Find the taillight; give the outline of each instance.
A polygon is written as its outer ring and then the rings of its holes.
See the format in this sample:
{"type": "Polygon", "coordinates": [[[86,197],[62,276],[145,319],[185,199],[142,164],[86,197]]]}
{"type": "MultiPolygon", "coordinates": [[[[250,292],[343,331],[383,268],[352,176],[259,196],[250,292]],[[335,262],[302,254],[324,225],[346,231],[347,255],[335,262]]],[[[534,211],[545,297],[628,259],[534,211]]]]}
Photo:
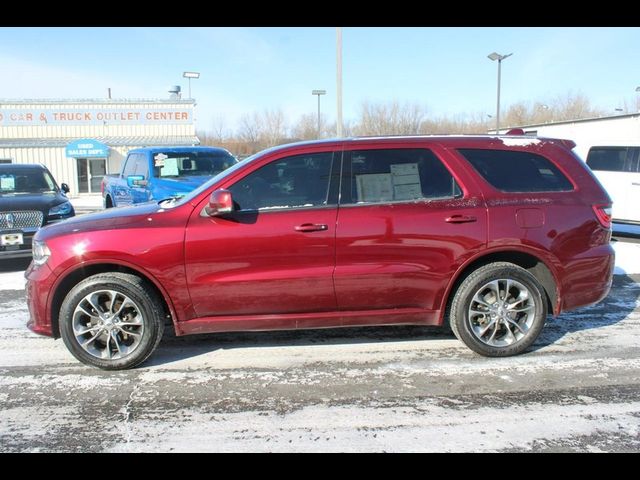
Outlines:
{"type": "Polygon", "coordinates": [[[612,225],[612,211],[611,204],[593,204],[592,207],[595,214],[601,225],[606,229],[610,229],[612,225]]]}
{"type": "Polygon", "coordinates": [[[101,194],[104,195],[105,183],[104,178],[101,182],[100,186],[101,188],[101,194]]]}

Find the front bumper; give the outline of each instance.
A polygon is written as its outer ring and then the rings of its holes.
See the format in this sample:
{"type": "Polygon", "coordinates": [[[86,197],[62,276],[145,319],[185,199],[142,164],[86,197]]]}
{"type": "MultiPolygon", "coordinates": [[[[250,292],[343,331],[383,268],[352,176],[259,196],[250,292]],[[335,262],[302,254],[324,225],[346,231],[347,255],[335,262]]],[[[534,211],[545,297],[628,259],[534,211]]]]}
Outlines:
{"type": "Polygon", "coordinates": [[[52,328],[51,316],[48,311],[47,304],[48,306],[49,296],[53,290],[56,278],[46,263],[40,266],[34,266],[33,261],[25,273],[27,281],[25,286],[27,303],[30,315],[26,326],[35,333],[47,336],[59,337],[59,333],[52,328]]]}

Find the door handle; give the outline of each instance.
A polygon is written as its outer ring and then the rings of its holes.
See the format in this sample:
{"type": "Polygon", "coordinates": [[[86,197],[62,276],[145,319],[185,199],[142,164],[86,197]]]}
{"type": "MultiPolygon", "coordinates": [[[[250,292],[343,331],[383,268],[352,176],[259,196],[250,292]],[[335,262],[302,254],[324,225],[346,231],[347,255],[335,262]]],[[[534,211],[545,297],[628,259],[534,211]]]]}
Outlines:
{"type": "Polygon", "coordinates": [[[324,224],[318,224],[304,223],[306,224],[299,225],[294,227],[295,230],[299,232],[306,232],[323,231],[328,229],[328,225],[324,224]]]}
{"type": "Polygon", "coordinates": [[[477,220],[478,219],[474,216],[466,215],[453,215],[451,216],[446,218],[444,222],[451,223],[467,223],[476,222],[477,220]]]}
{"type": "Polygon", "coordinates": [[[631,185],[634,186],[640,186],[640,183],[636,182],[632,182],[631,185]]]}

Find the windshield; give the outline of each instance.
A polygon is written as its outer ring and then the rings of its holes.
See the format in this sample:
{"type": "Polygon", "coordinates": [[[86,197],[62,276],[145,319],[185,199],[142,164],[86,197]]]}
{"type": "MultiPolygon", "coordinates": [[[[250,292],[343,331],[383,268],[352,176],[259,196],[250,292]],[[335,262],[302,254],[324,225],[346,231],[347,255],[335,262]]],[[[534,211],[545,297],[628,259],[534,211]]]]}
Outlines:
{"type": "Polygon", "coordinates": [[[204,191],[208,189],[214,184],[222,180],[242,168],[247,164],[260,157],[270,150],[260,152],[248,157],[225,170],[219,173],[208,181],[179,199],[175,199],[173,203],[169,204],[163,203],[162,207],[167,208],[183,205],[199,195],[204,191]]]}
{"type": "Polygon", "coordinates": [[[12,171],[4,170],[0,172],[0,194],[17,194],[56,192],[56,185],[52,177],[47,171],[39,169],[30,170],[22,169],[16,169],[12,171]]]}
{"type": "Polygon", "coordinates": [[[209,152],[161,152],[153,156],[155,177],[160,178],[174,178],[192,176],[211,176],[216,175],[236,163],[236,159],[232,155],[221,153],[218,154],[209,152]]]}

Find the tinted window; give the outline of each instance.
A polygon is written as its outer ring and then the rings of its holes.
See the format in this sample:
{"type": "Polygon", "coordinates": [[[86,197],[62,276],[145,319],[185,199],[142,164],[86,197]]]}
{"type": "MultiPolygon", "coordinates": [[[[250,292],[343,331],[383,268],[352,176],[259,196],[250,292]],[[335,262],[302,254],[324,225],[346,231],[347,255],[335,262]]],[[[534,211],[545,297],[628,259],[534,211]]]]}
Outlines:
{"type": "Polygon", "coordinates": [[[145,179],[149,179],[149,163],[145,154],[138,154],[136,160],[135,175],[141,175],[145,177],[145,179]]]}
{"type": "Polygon", "coordinates": [[[327,201],[332,158],[332,152],[287,157],[270,163],[253,172],[229,188],[236,204],[236,209],[245,210],[308,207],[326,205],[327,201]]]}
{"type": "Polygon", "coordinates": [[[235,158],[229,154],[206,152],[162,152],[153,154],[155,177],[167,177],[172,178],[190,176],[214,176],[236,163],[235,158]]]}
{"type": "Polygon", "coordinates": [[[549,160],[539,155],[520,151],[473,149],[461,149],[458,150],[491,185],[504,192],[534,192],[557,191],[568,191],[573,189],[572,184],[560,170],[549,160]]]}
{"type": "Polygon", "coordinates": [[[39,169],[18,169],[11,171],[4,170],[0,175],[0,194],[9,193],[38,193],[56,191],[56,187],[55,183],[50,175],[47,171],[39,169]]]}
{"type": "Polygon", "coordinates": [[[125,166],[122,174],[125,178],[128,176],[133,175],[135,174],[136,166],[136,159],[138,155],[134,153],[135,154],[130,154],[127,158],[125,166]]]}
{"type": "MultiPolygon", "coordinates": [[[[451,174],[442,163],[429,149],[381,149],[379,150],[364,150],[351,152],[350,171],[350,203],[381,203],[422,199],[447,198],[460,195],[461,191],[451,174]]],[[[349,203],[349,197],[344,200],[349,203]]]]}
{"type": "Polygon", "coordinates": [[[587,158],[587,165],[594,171],[610,171],[614,172],[637,171],[636,166],[630,161],[632,156],[629,148],[625,147],[594,147],[590,149],[587,158]]]}

